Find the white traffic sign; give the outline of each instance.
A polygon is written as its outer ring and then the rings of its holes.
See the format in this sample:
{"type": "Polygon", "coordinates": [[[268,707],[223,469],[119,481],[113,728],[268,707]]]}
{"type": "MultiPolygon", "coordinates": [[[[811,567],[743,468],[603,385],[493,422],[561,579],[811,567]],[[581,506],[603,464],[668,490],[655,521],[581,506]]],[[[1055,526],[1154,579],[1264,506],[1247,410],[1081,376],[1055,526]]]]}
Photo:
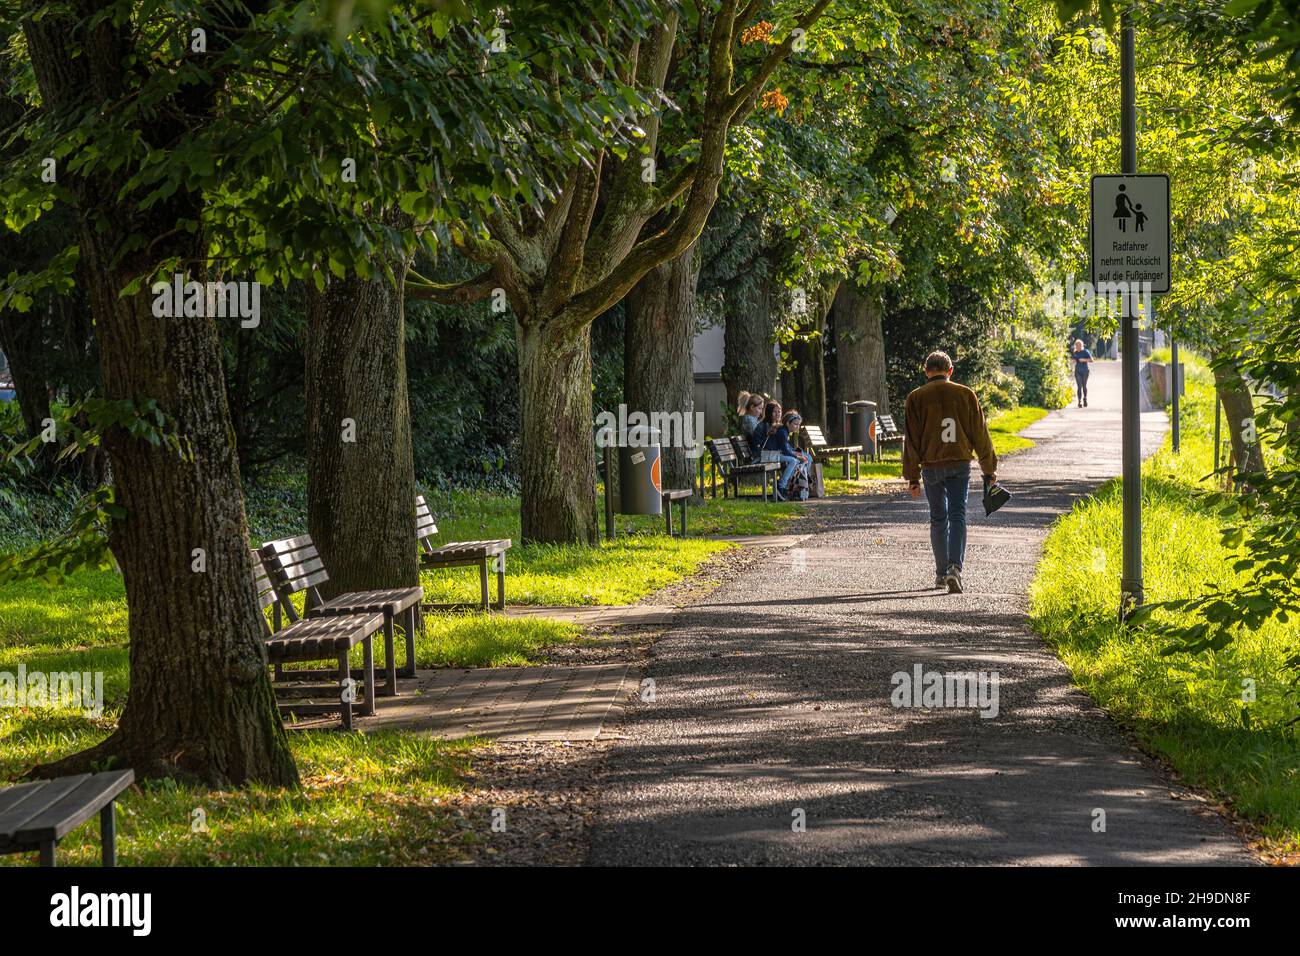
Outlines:
{"type": "Polygon", "coordinates": [[[1091,181],[1091,214],[1090,221],[1092,282],[1096,290],[1122,288],[1153,293],[1167,293],[1170,289],[1171,255],[1170,206],[1170,181],[1166,174],[1140,175],[1094,175],[1091,181]]]}

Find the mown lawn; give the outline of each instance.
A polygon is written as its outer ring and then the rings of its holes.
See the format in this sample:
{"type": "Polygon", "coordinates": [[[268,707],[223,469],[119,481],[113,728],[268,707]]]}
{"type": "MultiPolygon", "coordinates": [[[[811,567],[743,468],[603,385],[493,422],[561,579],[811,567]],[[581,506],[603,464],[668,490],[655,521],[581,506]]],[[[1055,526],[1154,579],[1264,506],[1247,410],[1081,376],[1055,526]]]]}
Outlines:
{"type": "MultiPolygon", "coordinates": [[[[1164,641],[1117,626],[1122,545],[1121,484],[1113,480],[1060,521],[1050,534],[1031,594],[1033,622],[1068,665],[1077,684],[1134,731],[1146,746],[1163,757],[1190,783],[1213,792],[1254,823],[1278,850],[1300,848],[1300,744],[1295,735],[1296,697],[1287,693],[1285,660],[1300,649],[1300,626],[1275,624],[1243,637],[1218,653],[1163,655],[1164,641]],[[1254,686],[1255,702],[1246,701],[1243,689],[1254,686]]],[[[1181,456],[1173,456],[1169,442],[1144,467],[1143,537],[1144,577],[1149,602],[1193,596],[1214,585],[1225,586],[1237,577],[1232,565],[1238,554],[1220,544],[1220,522],[1192,494],[1212,468],[1213,392],[1207,369],[1188,357],[1181,456]]]]}
{"type": "MultiPolygon", "coordinates": [[[[303,781],[301,790],[259,787],[223,792],[180,786],[171,781],[149,781],[126,792],[118,801],[118,854],[122,866],[204,865],[345,866],[413,865],[455,862],[466,857],[466,847],[486,837],[486,827],[463,820],[446,805],[465,789],[462,781],[475,741],[445,741],[402,733],[351,734],[316,730],[290,733],[290,743],[303,781]]],[[[0,716],[0,781],[13,780],[35,764],[94,745],[112,730],[113,716],[94,721],[75,713],[50,710],[21,710],[0,716]]],[[[94,820],[71,833],[58,847],[60,865],[99,865],[99,828],[94,820]]],[[[0,865],[35,865],[35,854],[0,856],[0,865]]]]}

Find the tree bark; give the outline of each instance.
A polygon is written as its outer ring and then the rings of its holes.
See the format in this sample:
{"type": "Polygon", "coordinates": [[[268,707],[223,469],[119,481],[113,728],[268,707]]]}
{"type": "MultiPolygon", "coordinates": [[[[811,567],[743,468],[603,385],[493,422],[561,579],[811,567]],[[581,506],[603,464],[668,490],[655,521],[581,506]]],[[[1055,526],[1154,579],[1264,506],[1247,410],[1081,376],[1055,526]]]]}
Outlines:
{"type": "Polygon", "coordinates": [[[757,276],[726,292],[724,300],[724,361],[721,373],[726,388],[729,407],[735,407],[741,390],[769,395],[775,391],[778,375],[778,360],[775,353],[776,293],[767,276],[757,276]]]}
{"type": "MultiPolygon", "coordinates": [[[[185,445],[184,454],[130,435],[123,427],[108,428],[103,439],[114,469],[116,501],[126,513],[110,527],[109,544],[123,576],[129,613],[130,689],[116,731],[98,746],[32,772],[43,776],[88,770],[111,758],[143,777],[173,776],[221,787],[249,782],[296,785],[297,775],[270,685],[262,640],[265,626],[255,595],[242,494],[223,382],[218,337],[212,319],[155,317],[148,282],[134,296],[119,295],[132,280],[152,278],[165,255],[203,262],[208,251],[201,227],[190,234],[176,224],[202,222],[202,196],[183,188],[144,211],[121,193],[125,174],[97,167],[88,175],[70,171],[59,180],[75,194],[82,266],[98,339],[104,398],[113,401],[156,400],[185,445]],[[197,570],[195,549],[202,549],[203,570],[197,570]]],[[[44,108],[65,124],[86,106],[116,103],[126,90],[132,26],[106,21],[86,27],[96,10],[88,6],[23,22],[44,108]]],[[[184,130],[143,126],[137,130],[147,143],[171,143],[184,130]]],[[[212,99],[199,95],[188,101],[194,111],[210,108],[212,99]]],[[[148,122],[174,124],[176,116],[159,114],[148,122]]]]}
{"type": "Polygon", "coordinates": [[[595,501],[595,466],[591,388],[590,324],[558,321],[528,321],[525,316],[516,323],[521,409],[521,534],[524,542],[596,544],[595,501]]]}
{"type": "Polygon", "coordinates": [[[831,308],[830,319],[834,333],[837,388],[837,402],[864,400],[876,402],[879,414],[890,414],[882,323],[883,305],[878,289],[863,290],[852,281],[844,281],[838,288],[831,308]]]}
{"type": "Polygon", "coordinates": [[[827,314],[839,282],[827,286],[820,284],[806,294],[806,318],[788,349],[790,367],[782,372],[782,393],[786,410],[799,410],[806,423],[827,427],[828,398],[825,359],[826,348],[827,314]]]}
{"type": "Polygon", "coordinates": [[[21,415],[28,438],[33,438],[42,430],[43,422],[50,417],[50,402],[46,355],[46,345],[41,315],[35,311],[24,313],[5,311],[0,313],[0,349],[7,357],[21,415]]]}
{"type": "MultiPolygon", "coordinates": [[[[697,310],[696,291],[700,265],[697,244],[675,259],[656,267],[646,274],[625,299],[624,381],[628,412],[639,411],[649,416],[655,413],[677,413],[693,441],[704,439],[694,427],[694,386],[692,350],[697,310]]],[[[693,488],[694,450],[684,446],[684,430],[673,436],[661,435],[663,488],[693,488]]]]}
{"type": "Polygon", "coordinates": [[[331,279],[323,292],[309,292],[306,373],[308,488],[308,527],[331,579],[320,589],[326,598],[349,592],[418,585],[418,551],[415,533],[415,483],[405,350],[404,298],[400,282],[410,262],[393,262],[399,285],[357,278],[331,279]]]}
{"type": "Polygon", "coordinates": [[[1233,455],[1239,473],[1263,472],[1265,468],[1262,447],[1257,438],[1252,442],[1247,432],[1254,428],[1254,415],[1253,402],[1248,386],[1237,367],[1219,359],[1213,366],[1217,392],[1223,405],[1225,418],[1229,433],[1233,455]]]}

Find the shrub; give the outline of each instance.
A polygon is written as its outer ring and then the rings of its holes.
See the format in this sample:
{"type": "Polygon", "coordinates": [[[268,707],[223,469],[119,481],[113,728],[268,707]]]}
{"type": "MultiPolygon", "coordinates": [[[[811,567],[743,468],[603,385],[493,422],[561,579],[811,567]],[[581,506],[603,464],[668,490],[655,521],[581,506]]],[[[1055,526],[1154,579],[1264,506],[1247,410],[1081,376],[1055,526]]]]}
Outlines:
{"type": "Polygon", "coordinates": [[[1023,384],[1022,401],[1028,405],[1051,409],[1063,407],[1070,402],[1072,395],[1070,372],[1064,347],[1039,334],[1021,332],[1016,338],[1004,342],[1002,348],[1002,363],[1015,367],[1015,375],[1023,384]]]}
{"type": "Polygon", "coordinates": [[[978,397],[986,415],[996,411],[1011,409],[1020,406],[1024,390],[1022,382],[1015,376],[997,370],[992,375],[977,382],[971,386],[978,397]]]}

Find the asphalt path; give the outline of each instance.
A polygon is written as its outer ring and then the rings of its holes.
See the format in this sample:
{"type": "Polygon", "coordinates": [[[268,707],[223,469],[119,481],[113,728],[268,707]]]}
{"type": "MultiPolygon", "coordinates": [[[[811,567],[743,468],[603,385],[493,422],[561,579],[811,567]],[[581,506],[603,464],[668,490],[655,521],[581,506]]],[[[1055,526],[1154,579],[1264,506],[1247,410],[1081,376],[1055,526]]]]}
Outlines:
{"type": "MultiPolygon", "coordinates": [[[[1027,592],[1049,524],[1120,469],[1119,367],[1099,362],[1093,370],[1090,408],[1056,411],[1024,432],[1037,446],[1005,460],[999,475],[1017,497],[1003,510],[985,519],[973,489],[964,594],[935,591],[925,506],[904,495],[817,502],[826,530],[765,560],[681,614],[653,648],[653,699],[633,702],[601,774],[601,809],[592,827],[589,863],[601,865],[706,864],[1221,864],[1251,861],[1231,828],[1149,759],[1070,681],[1067,670],[1027,625],[1027,592]],[[898,674],[917,675],[923,690],[928,674],[977,676],[968,706],[901,706],[898,674]]],[[[1167,425],[1159,411],[1142,416],[1144,451],[1156,449],[1167,425]]],[[[943,703],[962,704],[956,681],[943,703]]]]}

